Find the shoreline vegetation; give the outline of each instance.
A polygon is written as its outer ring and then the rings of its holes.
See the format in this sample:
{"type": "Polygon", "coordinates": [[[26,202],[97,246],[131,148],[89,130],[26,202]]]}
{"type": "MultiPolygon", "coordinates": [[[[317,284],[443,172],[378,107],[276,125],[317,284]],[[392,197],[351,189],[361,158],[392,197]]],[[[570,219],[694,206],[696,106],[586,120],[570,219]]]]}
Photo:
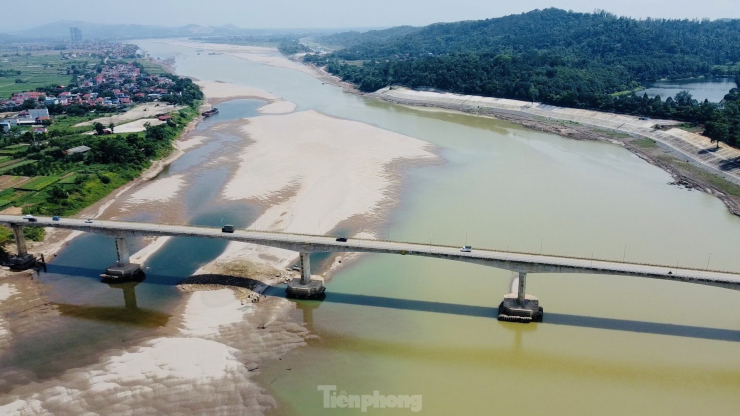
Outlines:
{"type": "MultiPolygon", "coordinates": [[[[203,94],[191,80],[171,74],[151,61],[144,65],[137,59],[114,61],[104,58],[97,64],[89,60],[83,65],[71,65],[70,85],[48,85],[36,89],[41,92],[22,93],[34,98],[23,102],[22,109],[40,108],[46,115],[42,128],[14,127],[6,132],[0,132],[0,152],[12,155],[2,157],[13,164],[2,169],[2,185],[0,189],[0,206],[4,213],[67,216],[84,213],[87,208],[127,187],[178,150],[172,145],[198,122],[203,94]],[[156,90],[156,103],[143,92],[156,90]],[[120,111],[127,104],[126,112],[120,111]]],[[[29,239],[36,242],[44,240],[45,230],[28,228],[23,231],[29,239]]],[[[5,227],[0,227],[0,245],[5,246],[13,243],[12,231],[5,227]]]]}
{"type": "Polygon", "coordinates": [[[713,21],[652,19],[640,20],[617,16],[601,10],[591,13],[579,13],[551,8],[492,19],[435,24],[416,28],[395,28],[358,34],[350,32],[320,37],[315,41],[328,44],[341,44],[342,48],[334,51],[302,54],[302,60],[316,65],[367,93],[390,87],[401,86],[411,89],[543,103],[561,107],[682,121],[704,129],[703,134],[712,140],[734,145],[740,142],[740,55],[736,46],[740,40],[740,24],[736,21],[713,21]],[[696,100],[685,90],[672,97],[636,95],[642,83],[663,79],[684,79],[698,77],[734,77],[738,88],[729,89],[721,103],[696,100]]]}

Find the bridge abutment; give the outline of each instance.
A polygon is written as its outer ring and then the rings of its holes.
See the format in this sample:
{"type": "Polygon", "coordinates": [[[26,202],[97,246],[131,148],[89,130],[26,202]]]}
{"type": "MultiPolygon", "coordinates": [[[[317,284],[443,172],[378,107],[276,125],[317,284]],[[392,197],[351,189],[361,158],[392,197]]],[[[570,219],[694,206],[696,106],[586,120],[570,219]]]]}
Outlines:
{"type": "Polygon", "coordinates": [[[107,268],[104,274],[101,274],[102,281],[107,282],[117,282],[141,279],[143,274],[140,264],[130,263],[130,257],[126,239],[122,236],[117,236],[115,240],[117,259],[116,263],[107,268]]]}
{"type": "Polygon", "coordinates": [[[526,294],[526,282],[527,272],[519,272],[518,283],[518,289],[517,293],[511,293],[505,296],[498,309],[498,320],[502,321],[528,323],[533,321],[541,323],[543,315],[543,308],[539,306],[538,298],[526,294]]]}
{"type": "Polygon", "coordinates": [[[24,270],[32,267],[35,263],[35,257],[31,255],[27,252],[25,237],[23,233],[23,225],[19,224],[13,224],[12,228],[14,235],[17,248],[17,254],[9,257],[8,261],[8,265],[11,269],[18,270],[24,270]]]}
{"type": "Polygon", "coordinates": [[[286,293],[287,297],[298,298],[320,298],[324,296],[325,291],[324,280],[320,277],[312,277],[310,271],[310,253],[306,252],[300,252],[300,269],[301,274],[300,278],[295,278],[288,282],[286,293]]]}

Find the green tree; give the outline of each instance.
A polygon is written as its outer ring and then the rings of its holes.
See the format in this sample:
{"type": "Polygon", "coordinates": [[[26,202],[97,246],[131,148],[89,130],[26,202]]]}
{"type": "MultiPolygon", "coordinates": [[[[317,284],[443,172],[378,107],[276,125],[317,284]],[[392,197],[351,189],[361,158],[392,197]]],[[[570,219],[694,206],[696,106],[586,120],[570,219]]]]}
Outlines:
{"type": "Polygon", "coordinates": [[[104,128],[103,124],[99,123],[100,122],[95,122],[94,125],[93,125],[97,135],[103,135],[104,133],[104,128]]]}
{"type": "Polygon", "coordinates": [[[24,100],[21,106],[21,108],[25,110],[37,108],[38,104],[39,103],[35,100],[29,99],[28,100],[24,100]]]}

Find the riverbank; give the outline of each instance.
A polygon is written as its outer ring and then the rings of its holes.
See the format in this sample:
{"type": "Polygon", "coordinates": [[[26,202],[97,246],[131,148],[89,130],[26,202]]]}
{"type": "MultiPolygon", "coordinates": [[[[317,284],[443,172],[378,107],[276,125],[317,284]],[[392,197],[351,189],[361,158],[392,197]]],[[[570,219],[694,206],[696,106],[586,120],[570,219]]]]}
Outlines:
{"type": "MultiPolygon", "coordinates": [[[[103,218],[106,212],[121,196],[135,188],[148,183],[167,167],[182,156],[186,150],[192,147],[191,140],[198,141],[197,137],[190,139],[189,135],[204,118],[196,115],[183,129],[179,136],[173,143],[173,151],[165,158],[153,161],[152,165],[140,174],[137,178],[112,192],[95,203],[75,215],[78,218],[103,218]]],[[[59,251],[81,233],[73,231],[58,229],[49,229],[43,241],[39,242],[28,242],[28,251],[37,256],[43,255],[48,261],[57,255],[59,251]]],[[[12,243],[7,248],[11,253],[16,249],[12,243]]],[[[150,191],[159,194],[159,190],[155,189],[150,191]]]]}
{"type": "Polygon", "coordinates": [[[607,141],[624,147],[646,161],[668,172],[673,178],[672,184],[679,185],[688,189],[696,189],[717,197],[724,202],[730,212],[740,217],[740,167],[734,161],[740,159],[740,150],[723,145],[717,150],[708,138],[679,129],[677,121],[652,119],[642,121],[640,117],[586,110],[572,109],[514,100],[426,91],[415,91],[400,87],[385,88],[373,93],[362,93],[354,86],[314,65],[307,65],[279,54],[276,49],[238,45],[207,44],[195,42],[171,41],[167,44],[216,51],[244,59],[279,67],[294,69],[310,74],[323,82],[341,87],[347,93],[376,98],[397,104],[453,110],[480,116],[489,116],[519,124],[531,129],[580,140],[607,141]],[[653,141],[656,146],[645,146],[644,138],[653,141]]]}
{"type": "Polygon", "coordinates": [[[399,87],[393,87],[362,95],[373,97],[397,104],[457,111],[480,116],[488,116],[516,123],[532,129],[580,140],[607,141],[624,147],[646,161],[664,170],[673,176],[674,180],[671,184],[702,191],[719,198],[734,215],[740,216],[740,171],[733,162],[740,156],[740,150],[723,145],[718,149],[705,137],[678,129],[679,122],[671,120],[645,119],[636,116],[620,115],[587,110],[570,109],[535,103],[514,100],[426,91],[415,91],[399,87]]]}
{"type": "MultiPolygon", "coordinates": [[[[237,244],[228,246],[223,254],[177,286],[183,291],[182,307],[172,311],[170,322],[160,333],[135,341],[138,347],[104,352],[95,364],[67,371],[62,376],[33,385],[22,383],[10,391],[5,411],[18,412],[33,408],[62,414],[72,409],[105,412],[115,407],[158,408],[145,397],[122,398],[111,384],[126,386],[127,390],[148,389],[169,398],[175,407],[192,408],[185,398],[165,389],[188,384],[217,386],[235,393],[221,398],[231,409],[258,414],[276,406],[259,386],[249,380],[264,362],[278,359],[288,351],[303,344],[310,333],[291,317],[297,307],[295,303],[280,298],[263,296],[263,291],[296,275],[284,269],[294,260],[295,253],[237,244]],[[181,351],[194,354],[206,347],[213,352],[213,360],[191,363],[181,351]],[[125,379],[130,372],[143,374],[136,380],[125,379]],[[163,367],[171,370],[165,376],[154,376],[163,367]],[[96,401],[89,395],[97,390],[96,401]],[[223,363],[225,371],[217,370],[223,363]]],[[[241,140],[233,144],[240,149],[204,162],[204,167],[214,162],[232,172],[217,201],[248,203],[263,210],[251,227],[288,230],[296,232],[328,232],[340,226],[367,235],[381,227],[398,198],[403,179],[403,170],[414,165],[439,162],[439,157],[428,143],[363,123],[331,117],[315,111],[294,112],[295,105],[263,91],[216,82],[202,83],[210,104],[239,98],[258,98],[268,103],[257,110],[264,115],[219,123],[211,133],[240,136],[241,140]]],[[[83,212],[82,216],[112,217],[135,214],[138,204],[160,204],[174,212],[188,181],[182,174],[172,174],[149,181],[188,150],[212,139],[205,131],[192,136],[188,130],[177,143],[178,150],[139,178],[83,212]]],[[[146,239],[144,248],[132,256],[133,261],[144,262],[165,245],[169,239],[146,239]]],[[[53,247],[35,246],[32,250],[57,251],[80,233],[54,236],[59,242],[53,247]]],[[[23,299],[24,294],[12,287],[13,300],[23,299]]],[[[205,399],[196,406],[206,408],[215,404],[205,399]]],[[[342,262],[334,260],[334,269],[342,262]]]]}

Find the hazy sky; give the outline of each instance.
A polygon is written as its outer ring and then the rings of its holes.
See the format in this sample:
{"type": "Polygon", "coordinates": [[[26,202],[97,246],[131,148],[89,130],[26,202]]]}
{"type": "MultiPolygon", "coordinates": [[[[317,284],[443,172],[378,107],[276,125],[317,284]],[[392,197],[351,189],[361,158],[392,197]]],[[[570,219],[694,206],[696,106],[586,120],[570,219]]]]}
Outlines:
{"type": "Polygon", "coordinates": [[[154,24],[176,26],[192,23],[206,25],[234,24],[241,27],[260,28],[332,28],[393,26],[406,24],[423,25],[435,22],[481,19],[552,7],[587,12],[600,8],[617,14],[635,17],[698,18],[740,18],[740,0],[514,0],[248,0],[34,0],[31,7],[38,12],[22,14],[24,18],[3,18],[0,32],[9,32],[59,20],[80,20],[94,22],[154,24]]]}

